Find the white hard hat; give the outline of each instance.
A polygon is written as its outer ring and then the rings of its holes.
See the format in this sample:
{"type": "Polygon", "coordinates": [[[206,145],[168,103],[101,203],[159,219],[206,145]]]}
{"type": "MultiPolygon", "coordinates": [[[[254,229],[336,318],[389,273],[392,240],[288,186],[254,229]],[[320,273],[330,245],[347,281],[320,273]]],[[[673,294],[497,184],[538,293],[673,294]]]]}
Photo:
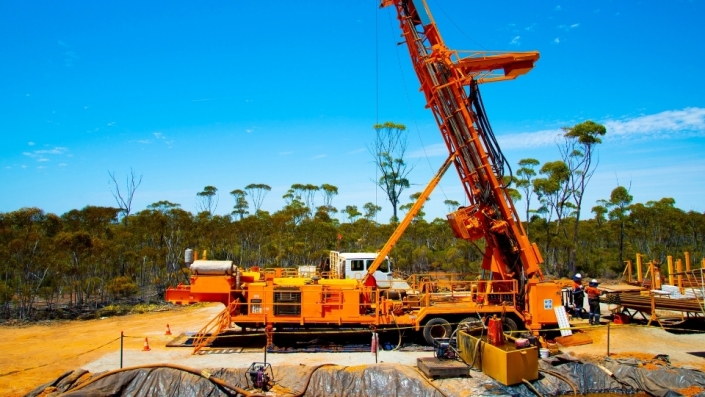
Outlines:
{"type": "Polygon", "coordinates": [[[582,277],[580,273],[576,273],[575,276],[577,278],[582,278],[582,277]]]}
{"type": "Polygon", "coordinates": [[[599,282],[595,279],[593,279],[592,278],[591,283],[597,283],[599,282]]]}

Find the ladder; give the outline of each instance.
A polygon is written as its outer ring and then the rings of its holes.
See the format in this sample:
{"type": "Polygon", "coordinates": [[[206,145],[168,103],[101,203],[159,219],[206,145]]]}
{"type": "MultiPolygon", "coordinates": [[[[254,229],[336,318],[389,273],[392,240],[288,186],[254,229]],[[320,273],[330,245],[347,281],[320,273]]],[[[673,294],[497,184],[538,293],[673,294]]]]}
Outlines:
{"type": "Polygon", "coordinates": [[[231,323],[231,313],[238,309],[240,304],[239,300],[233,300],[225,309],[214,318],[195,335],[193,343],[194,349],[192,354],[197,354],[202,349],[214,341],[221,332],[230,327],[231,323]]]}

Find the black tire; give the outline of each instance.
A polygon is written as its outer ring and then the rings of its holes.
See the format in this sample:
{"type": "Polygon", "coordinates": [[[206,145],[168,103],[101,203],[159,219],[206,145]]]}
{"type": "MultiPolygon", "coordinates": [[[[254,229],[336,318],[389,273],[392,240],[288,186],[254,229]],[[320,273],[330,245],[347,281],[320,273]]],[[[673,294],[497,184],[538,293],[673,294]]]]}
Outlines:
{"type": "Polygon", "coordinates": [[[518,329],[517,323],[512,319],[508,317],[504,317],[502,327],[504,333],[508,333],[512,336],[516,336],[514,331],[517,331],[518,329]]]}
{"type": "Polygon", "coordinates": [[[449,338],[452,333],[452,328],[449,322],[442,318],[431,318],[425,325],[423,331],[423,335],[425,340],[429,345],[433,346],[436,339],[443,338],[449,338]]]}

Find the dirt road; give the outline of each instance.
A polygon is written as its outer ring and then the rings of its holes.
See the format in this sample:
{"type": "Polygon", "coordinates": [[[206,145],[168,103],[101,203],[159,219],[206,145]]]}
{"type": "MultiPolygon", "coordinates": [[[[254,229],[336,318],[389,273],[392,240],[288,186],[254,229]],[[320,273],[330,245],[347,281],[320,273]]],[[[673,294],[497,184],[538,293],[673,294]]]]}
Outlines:
{"type": "Polygon", "coordinates": [[[124,347],[126,351],[142,351],[145,337],[149,338],[151,346],[155,349],[164,349],[166,324],[170,325],[172,333],[176,335],[181,332],[198,330],[221,311],[223,306],[218,303],[203,307],[185,307],[178,310],[129,315],[98,320],[57,322],[21,327],[0,326],[0,391],[7,396],[22,395],[40,384],[53,380],[68,370],[79,368],[108,354],[118,352],[118,359],[113,363],[111,368],[119,368],[120,332],[125,331],[124,347]]]}

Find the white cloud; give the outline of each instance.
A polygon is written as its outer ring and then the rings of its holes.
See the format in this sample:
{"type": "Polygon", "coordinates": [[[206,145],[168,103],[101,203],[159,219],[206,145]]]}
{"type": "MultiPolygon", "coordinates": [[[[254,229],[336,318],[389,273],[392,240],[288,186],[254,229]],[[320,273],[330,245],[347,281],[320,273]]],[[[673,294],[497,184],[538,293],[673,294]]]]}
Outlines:
{"type": "Polygon", "coordinates": [[[253,132],[255,130],[251,129],[247,129],[245,130],[247,134],[248,132],[248,134],[253,132]]]}
{"type": "MultiPolygon", "coordinates": [[[[595,120],[606,127],[607,133],[603,140],[639,140],[670,138],[674,139],[691,137],[696,136],[705,137],[705,108],[692,107],[681,110],[670,110],[651,115],[643,115],[635,117],[627,117],[615,120],[595,120]]],[[[498,144],[503,150],[522,149],[553,146],[564,133],[562,129],[554,129],[503,135],[497,135],[498,144]]],[[[444,143],[427,145],[424,149],[408,153],[408,158],[414,158],[446,156],[448,152],[444,143]]]]}
{"type": "Polygon", "coordinates": [[[560,5],[557,5],[555,9],[555,11],[561,11],[562,9],[560,5]]]}
{"type": "Polygon", "coordinates": [[[50,161],[49,159],[45,158],[40,158],[36,161],[41,162],[46,162],[50,161]]]}
{"type": "Polygon", "coordinates": [[[564,25],[562,24],[557,26],[556,28],[562,30],[566,32],[568,32],[580,26],[580,24],[579,23],[575,23],[571,25],[564,25]]]}
{"type": "Polygon", "coordinates": [[[553,130],[545,130],[534,132],[530,132],[500,136],[497,137],[498,143],[501,148],[506,150],[533,147],[539,147],[553,145],[555,144],[557,138],[561,136],[564,132],[560,129],[555,129],[553,130]]]}
{"type": "MultiPolygon", "coordinates": [[[[616,120],[597,120],[607,128],[606,140],[625,139],[640,139],[683,138],[693,136],[705,136],[705,108],[697,108],[693,107],[680,110],[672,110],[650,115],[646,115],[616,120]]],[[[499,145],[503,149],[511,149],[547,146],[554,145],[557,138],[564,134],[561,129],[527,132],[502,136],[498,136],[499,145]]]]}
{"type": "Polygon", "coordinates": [[[693,107],[680,110],[672,110],[650,115],[645,115],[629,119],[629,118],[618,120],[609,120],[602,123],[608,128],[608,134],[613,137],[631,137],[638,136],[646,138],[650,137],[654,138],[669,137],[702,136],[705,132],[705,108],[700,108],[693,107]]]}
{"type": "Polygon", "coordinates": [[[515,36],[510,42],[509,44],[512,45],[520,45],[521,43],[520,41],[521,37],[519,36],[515,36]]]}
{"type": "Polygon", "coordinates": [[[442,156],[448,156],[448,150],[445,143],[440,143],[429,145],[422,149],[414,151],[409,153],[408,158],[420,158],[442,156]]]}
{"type": "Polygon", "coordinates": [[[553,43],[558,44],[560,43],[560,39],[559,38],[555,38],[553,41],[553,43]]]}
{"type": "Polygon", "coordinates": [[[347,154],[356,154],[361,152],[365,152],[368,150],[365,148],[362,148],[347,152],[347,154]]]}
{"type": "Polygon", "coordinates": [[[55,147],[52,149],[47,149],[37,150],[30,152],[23,152],[22,154],[28,157],[37,159],[37,161],[50,161],[45,157],[48,155],[62,155],[66,153],[68,149],[64,147],[55,147]]]}
{"type": "Polygon", "coordinates": [[[167,138],[163,133],[159,132],[154,132],[153,134],[155,138],[156,138],[163,141],[167,146],[168,148],[172,148],[173,146],[174,141],[172,140],[167,139],[167,138]]]}
{"type": "Polygon", "coordinates": [[[319,155],[313,156],[312,159],[318,159],[327,157],[327,155],[325,154],[321,154],[319,155]]]}
{"type": "Polygon", "coordinates": [[[63,167],[68,165],[65,163],[59,163],[58,166],[63,167]]]}
{"type": "Polygon", "coordinates": [[[537,25],[536,23],[533,23],[524,29],[527,31],[533,31],[534,29],[537,25]]]}
{"type": "Polygon", "coordinates": [[[289,151],[285,152],[279,152],[279,155],[288,155],[293,154],[293,151],[289,151]]]}
{"type": "Polygon", "coordinates": [[[23,165],[20,167],[25,169],[28,167],[25,165],[23,165]]]}
{"type": "Polygon", "coordinates": [[[30,141],[29,143],[28,141],[28,145],[30,146],[34,146],[35,144],[35,143],[30,141]]]}

